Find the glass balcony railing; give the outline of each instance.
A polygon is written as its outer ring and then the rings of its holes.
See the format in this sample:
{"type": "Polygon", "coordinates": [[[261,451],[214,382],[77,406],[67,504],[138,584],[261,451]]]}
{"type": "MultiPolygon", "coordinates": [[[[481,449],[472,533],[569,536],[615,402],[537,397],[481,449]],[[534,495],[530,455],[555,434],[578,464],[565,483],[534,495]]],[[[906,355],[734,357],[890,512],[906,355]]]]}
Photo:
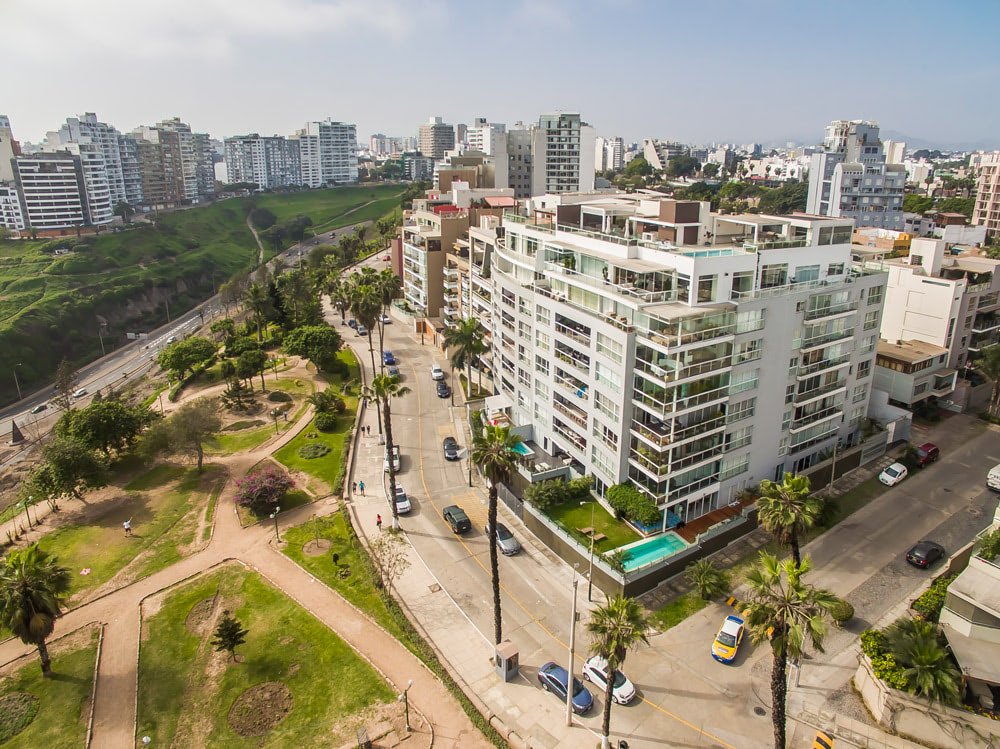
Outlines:
{"type": "Polygon", "coordinates": [[[851,354],[845,354],[843,355],[805,364],[800,364],[796,370],[796,377],[800,379],[806,377],[818,374],[826,370],[841,366],[850,362],[851,358],[851,354]]]}
{"type": "Polygon", "coordinates": [[[794,402],[800,402],[814,399],[821,396],[828,394],[846,387],[846,380],[839,379],[834,382],[821,385],[810,389],[795,393],[794,402]]]}
{"type": "Polygon", "coordinates": [[[858,301],[851,301],[849,302],[811,309],[806,310],[804,318],[807,321],[812,321],[834,316],[857,310],[859,305],[858,301]]]}
{"type": "Polygon", "coordinates": [[[855,329],[853,327],[835,331],[827,332],[802,339],[800,348],[804,351],[811,349],[820,347],[836,341],[847,339],[854,335],[855,329]]]}
{"type": "Polygon", "coordinates": [[[839,405],[824,409],[808,414],[792,420],[790,431],[795,433],[815,423],[843,414],[843,408],[839,405]]]}

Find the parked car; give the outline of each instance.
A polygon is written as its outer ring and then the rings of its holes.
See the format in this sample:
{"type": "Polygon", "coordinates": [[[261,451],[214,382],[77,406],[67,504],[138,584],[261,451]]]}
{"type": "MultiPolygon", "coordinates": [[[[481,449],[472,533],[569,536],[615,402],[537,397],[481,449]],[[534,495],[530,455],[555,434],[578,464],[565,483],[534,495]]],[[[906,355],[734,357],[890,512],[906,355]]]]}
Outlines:
{"type": "Polygon", "coordinates": [[[444,378],[444,372],[438,364],[434,363],[431,367],[431,374],[432,380],[438,381],[442,381],[444,378]]]}
{"type": "Polygon", "coordinates": [[[446,382],[439,381],[436,387],[437,397],[442,398],[449,398],[451,394],[450,388],[446,382]]]}
{"type": "Polygon", "coordinates": [[[367,336],[368,332],[366,327],[363,325],[358,325],[356,329],[356,336],[367,336]]]}
{"type": "MultiPolygon", "coordinates": [[[[553,662],[548,662],[539,670],[537,678],[544,687],[565,702],[567,695],[568,674],[565,669],[553,662]]],[[[578,714],[585,714],[593,707],[593,698],[590,692],[578,679],[574,678],[572,704],[573,711],[578,714]]]]}
{"type": "MultiPolygon", "coordinates": [[[[398,514],[405,514],[410,512],[411,508],[411,503],[402,486],[399,482],[396,482],[394,489],[396,507],[398,514]]],[[[392,502],[390,499],[390,512],[392,508],[392,502]]]]}
{"type": "Polygon", "coordinates": [[[391,365],[396,363],[396,360],[392,351],[388,350],[383,350],[383,363],[386,365],[391,365]]]}
{"type": "Polygon", "coordinates": [[[47,409],[47,404],[42,403],[38,405],[31,409],[30,414],[37,414],[47,409]]]}
{"type": "Polygon", "coordinates": [[[389,262],[391,261],[391,257],[388,255],[387,255],[382,258],[384,262],[389,262]]]}
{"type": "MultiPolygon", "coordinates": [[[[603,657],[595,655],[585,662],[583,669],[583,678],[594,683],[600,693],[605,693],[607,685],[607,662],[603,657]]],[[[619,704],[628,704],[636,695],[635,687],[619,669],[616,673],[615,682],[612,691],[613,700],[619,704]]]]}
{"type": "Polygon", "coordinates": [[[397,365],[394,364],[387,367],[386,371],[388,375],[396,377],[400,377],[400,371],[397,365]]]}
{"type": "Polygon", "coordinates": [[[987,487],[992,490],[996,491],[1000,491],[1000,463],[988,471],[987,481],[987,487]]]}
{"type": "Polygon", "coordinates": [[[356,329],[358,326],[358,324],[356,320],[352,318],[348,320],[347,325],[352,328],[356,329]]]}
{"type": "Polygon", "coordinates": [[[895,462],[881,472],[878,478],[884,484],[891,487],[895,485],[907,477],[908,473],[906,466],[899,462],[895,462]]]}
{"type": "MultiPolygon", "coordinates": [[[[400,471],[400,449],[398,445],[394,445],[392,452],[392,467],[393,471],[400,471]]],[[[390,467],[388,450],[384,454],[383,468],[385,472],[389,472],[390,467]]]]}
{"type": "Polygon", "coordinates": [[[455,534],[460,534],[466,532],[471,529],[471,523],[468,517],[464,511],[456,505],[452,505],[444,508],[442,514],[445,520],[449,525],[455,534]]]}
{"type": "Polygon", "coordinates": [[[506,526],[498,522],[496,534],[491,535],[489,523],[487,523],[485,530],[488,537],[494,535],[494,540],[503,555],[510,556],[515,555],[521,550],[521,546],[513,535],[506,526]]]}
{"type": "Polygon", "coordinates": [[[922,467],[936,461],[939,457],[940,452],[938,447],[932,443],[928,442],[921,445],[917,448],[917,462],[922,467]]]}
{"type": "Polygon", "coordinates": [[[171,336],[166,340],[166,344],[172,344],[176,341],[176,337],[175,336],[171,336]]]}
{"type": "Polygon", "coordinates": [[[444,438],[443,443],[443,450],[445,459],[450,461],[459,459],[459,446],[456,439],[453,437],[449,436],[444,438]]]}
{"type": "Polygon", "coordinates": [[[914,545],[906,554],[906,561],[913,565],[922,568],[926,568],[939,559],[945,556],[945,551],[943,547],[934,542],[925,540],[914,545]]]}
{"type": "Polygon", "coordinates": [[[72,395],[73,398],[79,398],[87,394],[87,388],[78,388],[72,395]]]}
{"type": "Polygon", "coordinates": [[[391,319],[388,314],[382,313],[379,318],[380,322],[384,325],[392,323],[391,319]]]}
{"type": "Polygon", "coordinates": [[[722,663],[732,663],[737,653],[744,631],[744,620],[734,615],[727,616],[714,641],[711,650],[713,658],[722,663]]]}

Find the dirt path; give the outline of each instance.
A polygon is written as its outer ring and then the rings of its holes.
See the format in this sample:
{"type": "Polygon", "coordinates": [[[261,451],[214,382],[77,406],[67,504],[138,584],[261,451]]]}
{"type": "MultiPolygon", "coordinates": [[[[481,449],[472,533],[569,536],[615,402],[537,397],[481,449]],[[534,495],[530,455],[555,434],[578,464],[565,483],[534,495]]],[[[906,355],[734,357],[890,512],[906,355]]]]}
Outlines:
{"type": "Polygon", "coordinates": [[[248,212],[246,219],[246,223],[252,234],[256,242],[259,249],[258,266],[264,262],[264,248],[260,240],[257,232],[252,223],[250,214],[248,212]]]}

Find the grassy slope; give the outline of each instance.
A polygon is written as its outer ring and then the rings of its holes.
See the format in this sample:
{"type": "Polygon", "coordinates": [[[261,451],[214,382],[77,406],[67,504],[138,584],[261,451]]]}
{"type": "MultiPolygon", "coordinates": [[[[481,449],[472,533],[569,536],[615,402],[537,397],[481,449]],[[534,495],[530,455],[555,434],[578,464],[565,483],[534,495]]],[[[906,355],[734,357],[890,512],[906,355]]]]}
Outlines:
{"type": "MultiPolygon", "coordinates": [[[[404,188],[398,185],[367,185],[355,187],[343,187],[287,194],[261,195],[257,198],[257,205],[274,213],[279,222],[299,214],[309,215],[313,222],[313,226],[321,230],[329,231],[336,227],[336,222],[347,212],[373,200],[387,205],[381,206],[376,218],[392,210],[399,202],[399,197],[404,188]]],[[[372,216],[357,218],[358,211],[345,216],[343,225],[353,223],[358,220],[369,220],[372,216]]]]}
{"type": "Polygon", "coordinates": [[[169,745],[179,727],[202,718],[209,724],[208,744],[301,747],[330,746],[329,728],[360,709],[393,700],[393,692],[372,667],[355,654],[347,644],[284,595],[241,568],[230,568],[182,587],[167,598],[161,610],[147,621],[148,635],[141,644],[138,709],[139,735],[157,736],[160,744],[169,745]],[[217,592],[249,632],[246,643],[237,649],[242,662],[225,664],[216,678],[205,680],[206,666],[214,656],[211,645],[188,632],[184,622],[193,605],[217,592]],[[251,686],[267,681],[281,681],[293,691],[294,709],[274,731],[256,740],[242,739],[228,727],[228,711],[236,697],[251,686]],[[213,689],[205,689],[205,681],[212,682],[213,689]]]}

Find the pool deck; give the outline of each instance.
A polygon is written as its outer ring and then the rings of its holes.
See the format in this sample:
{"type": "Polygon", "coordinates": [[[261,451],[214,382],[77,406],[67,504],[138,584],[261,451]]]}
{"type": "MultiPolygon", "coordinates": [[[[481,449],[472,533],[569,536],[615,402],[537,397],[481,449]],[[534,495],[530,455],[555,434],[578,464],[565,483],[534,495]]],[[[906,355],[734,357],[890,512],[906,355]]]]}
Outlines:
{"type": "Polygon", "coordinates": [[[755,502],[755,498],[749,498],[712,511],[700,517],[686,523],[683,528],[671,528],[689,544],[694,544],[697,536],[715,524],[732,517],[740,515],[744,507],[751,505],[755,502]]]}

